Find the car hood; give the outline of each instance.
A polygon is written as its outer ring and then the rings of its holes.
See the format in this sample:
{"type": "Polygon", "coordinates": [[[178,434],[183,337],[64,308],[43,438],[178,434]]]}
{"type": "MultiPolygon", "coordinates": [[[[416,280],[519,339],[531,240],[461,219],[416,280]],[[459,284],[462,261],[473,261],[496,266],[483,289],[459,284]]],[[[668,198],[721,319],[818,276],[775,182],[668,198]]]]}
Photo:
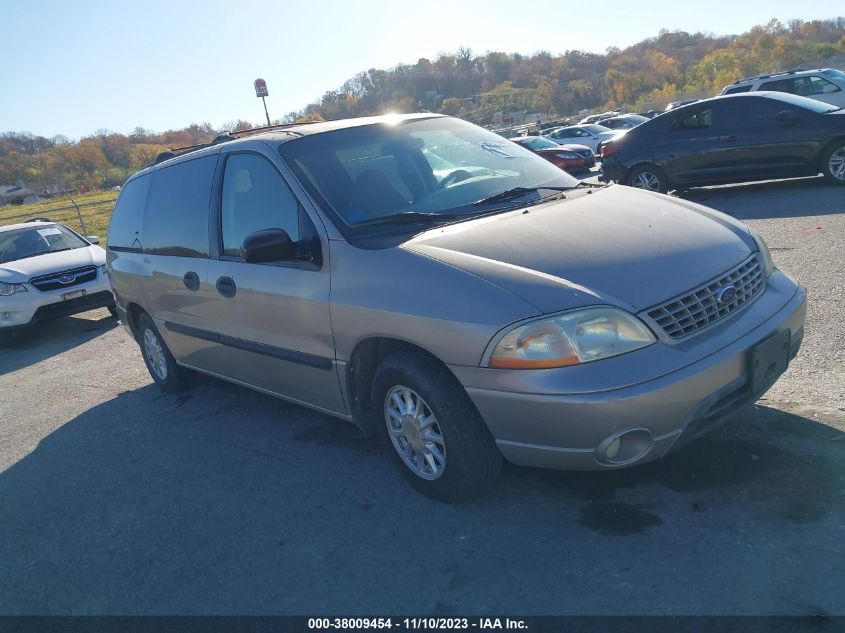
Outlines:
{"type": "Polygon", "coordinates": [[[92,245],[91,246],[53,253],[22,259],[0,264],[0,282],[13,283],[22,283],[27,282],[32,278],[47,274],[92,265],[100,265],[105,264],[105,251],[98,246],[92,245]]]}
{"type": "Polygon", "coordinates": [[[745,225],[721,213],[686,201],[622,186],[612,186],[591,192],[576,190],[568,193],[569,199],[430,230],[405,243],[403,247],[459,268],[495,284],[548,313],[585,305],[608,303],[636,312],[671,298],[717,276],[747,258],[756,246],[745,225]]]}

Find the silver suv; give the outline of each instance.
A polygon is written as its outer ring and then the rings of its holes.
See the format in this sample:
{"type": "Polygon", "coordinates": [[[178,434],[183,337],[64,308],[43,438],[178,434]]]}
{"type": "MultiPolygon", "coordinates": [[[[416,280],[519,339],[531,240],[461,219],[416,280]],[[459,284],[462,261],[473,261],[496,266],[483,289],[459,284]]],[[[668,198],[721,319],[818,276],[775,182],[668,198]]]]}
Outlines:
{"type": "Polygon", "coordinates": [[[423,493],[442,499],[461,499],[478,493],[494,479],[504,458],[517,464],[575,470],[620,468],[660,458],[717,425],[765,392],[785,369],[803,340],[805,289],[774,266],[764,241],[731,217],[685,201],[622,186],[586,186],[525,148],[459,119],[423,114],[337,121],[248,133],[165,159],[131,178],[120,193],[108,233],[108,267],[120,315],[138,344],[154,381],[166,391],[178,389],[190,368],[354,422],[368,436],[381,437],[402,473],[423,493]]]}
{"type": "Polygon", "coordinates": [[[845,107],[845,73],[835,69],[799,70],[763,75],[741,79],[726,87],[719,94],[726,95],[752,91],[771,91],[788,93],[810,98],[840,107],[845,107]]]}

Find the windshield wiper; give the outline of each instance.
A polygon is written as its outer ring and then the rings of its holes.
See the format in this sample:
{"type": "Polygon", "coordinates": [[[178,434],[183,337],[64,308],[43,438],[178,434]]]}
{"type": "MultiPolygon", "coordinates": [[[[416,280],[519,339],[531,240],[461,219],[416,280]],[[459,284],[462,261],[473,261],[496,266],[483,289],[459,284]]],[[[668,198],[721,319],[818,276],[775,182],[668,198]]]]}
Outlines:
{"type": "Polygon", "coordinates": [[[352,226],[361,226],[386,223],[421,223],[431,221],[448,221],[466,217],[468,214],[424,212],[407,211],[395,214],[378,217],[356,223],[352,226]]]}
{"type": "MultiPolygon", "coordinates": [[[[475,206],[481,206],[498,202],[514,199],[530,193],[538,192],[541,190],[549,190],[557,192],[562,192],[572,188],[572,186],[554,186],[524,187],[518,186],[476,201],[472,203],[475,206]]],[[[539,199],[545,198],[545,195],[539,199]]]]}

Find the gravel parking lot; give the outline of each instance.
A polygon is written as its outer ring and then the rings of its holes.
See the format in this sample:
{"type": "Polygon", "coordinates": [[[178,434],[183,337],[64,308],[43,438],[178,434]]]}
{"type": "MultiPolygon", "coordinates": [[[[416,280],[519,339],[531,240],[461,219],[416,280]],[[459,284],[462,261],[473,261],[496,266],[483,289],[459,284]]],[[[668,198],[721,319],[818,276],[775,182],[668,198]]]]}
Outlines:
{"type": "Polygon", "coordinates": [[[0,350],[0,614],[233,614],[237,613],[344,614],[746,614],[845,615],[845,316],[845,192],[815,179],[691,190],[684,196],[745,220],[768,240],[777,264],[808,287],[810,300],[804,347],[784,377],[761,402],[720,431],[657,463],[611,473],[565,473],[508,467],[494,492],[478,501],[451,507],[415,494],[394,469],[381,448],[362,440],[352,425],[249,391],[204,377],[182,395],[163,395],[152,385],[136,345],[104,310],[58,321],[30,339],[0,350]]]}

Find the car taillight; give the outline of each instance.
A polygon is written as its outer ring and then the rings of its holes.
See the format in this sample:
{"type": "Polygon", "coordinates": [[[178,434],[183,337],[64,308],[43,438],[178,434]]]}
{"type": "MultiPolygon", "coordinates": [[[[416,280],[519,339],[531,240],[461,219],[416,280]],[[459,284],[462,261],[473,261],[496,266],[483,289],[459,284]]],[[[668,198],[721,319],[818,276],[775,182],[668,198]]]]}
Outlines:
{"type": "Polygon", "coordinates": [[[604,144],[601,149],[601,154],[602,158],[609,156],[616,153],[621,149],[619,145],[611,144],[604,144]]]}

